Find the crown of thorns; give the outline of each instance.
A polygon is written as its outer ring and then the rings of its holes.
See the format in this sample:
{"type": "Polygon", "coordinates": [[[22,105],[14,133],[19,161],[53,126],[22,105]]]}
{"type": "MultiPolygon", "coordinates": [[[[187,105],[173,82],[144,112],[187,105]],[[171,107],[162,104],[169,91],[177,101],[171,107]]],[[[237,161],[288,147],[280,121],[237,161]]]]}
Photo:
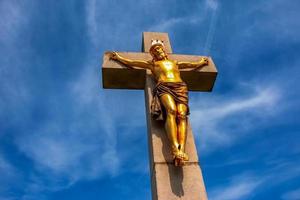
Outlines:
{"type": "Polygon", "coordinates": [[[155,48],[153,47],[160,46],[164,47],[164,44],[162,40],[155,39],[154,41],[152,38],[151,42],[151,46],[149,50],[150,52],[155,48]]]}

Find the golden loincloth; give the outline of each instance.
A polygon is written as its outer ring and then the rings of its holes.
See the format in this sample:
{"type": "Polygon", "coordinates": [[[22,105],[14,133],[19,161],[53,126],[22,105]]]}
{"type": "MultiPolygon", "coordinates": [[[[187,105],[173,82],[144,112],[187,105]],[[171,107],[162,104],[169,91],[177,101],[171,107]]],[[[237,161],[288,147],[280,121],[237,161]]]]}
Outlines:
{"type": "Polygon", "coordinates": [[[151,114],[154,119],[159,120],[163,120],[164,118],[165,112],[163,106],[162,106],[160,101],[160,97],[165,94],[170,94],[173,98],[177,105],[178,103],[185,104],[187,107],[187,114],[189,114],[188,97],[188,91],[186,83],[182,82],[158,82],[153,90],[153,99],[151,103],[151,114]]]}

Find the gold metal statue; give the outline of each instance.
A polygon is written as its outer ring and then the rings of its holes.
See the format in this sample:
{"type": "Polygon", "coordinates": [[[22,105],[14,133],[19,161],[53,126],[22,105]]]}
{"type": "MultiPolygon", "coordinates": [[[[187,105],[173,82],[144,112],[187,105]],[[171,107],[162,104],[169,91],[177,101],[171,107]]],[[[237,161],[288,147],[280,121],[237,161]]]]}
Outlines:
{"type": "Polygon", "coordinates": [[[157,83],[153,91],[153,100],[151,106],[151,113],[153,117],[158,118],[164,115],[165,123],[165,129],[171,145],[175,166],[182,166],[189,158],[185,151],[186,138],[187,132],[187,115],[189,114],[188,97],[188,91],[186,83],[181,78],[179,69],[187,69],[185,68],[197,69],[208,64],[208,59],[205,57],[201,58],[198,62],[181,62],[168,59],[168,56],[165,52],[163,42],[159,40],[153,40],[149,51],[154,60],[149,61],[137,60],[132,60],[121,56],[115,52],[110,52],[110,58],[119,62],[126,66],[146,69],[150,69],[157,83]]]}

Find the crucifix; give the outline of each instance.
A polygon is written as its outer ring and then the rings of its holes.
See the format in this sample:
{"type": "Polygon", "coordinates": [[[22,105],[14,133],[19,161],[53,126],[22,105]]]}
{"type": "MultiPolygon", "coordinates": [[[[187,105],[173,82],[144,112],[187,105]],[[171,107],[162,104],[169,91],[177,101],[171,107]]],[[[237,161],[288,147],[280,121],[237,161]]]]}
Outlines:
{"type": "Polygon", "coordinates": [[[102,71],[103,88],[128,89],[145,89],[145,94],[147,117],[151,180],[152,186],[152,199],[207,199],[203,178],[192,133],[187,116],[189,112],[187,90],[198,91],[211,91],[213,87],[217,74],[216,68],[211,58],[202,56],[180,55],[173,54],[167,33],[144,32],[143,35],[142,53],[116,52],[109,52],[104,55],[102,71]]]}

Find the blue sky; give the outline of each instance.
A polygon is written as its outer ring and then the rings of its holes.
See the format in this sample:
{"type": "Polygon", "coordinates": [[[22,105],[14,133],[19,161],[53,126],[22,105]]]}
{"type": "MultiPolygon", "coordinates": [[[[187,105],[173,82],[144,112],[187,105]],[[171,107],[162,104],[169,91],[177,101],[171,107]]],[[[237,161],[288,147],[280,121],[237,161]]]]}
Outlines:
{"type": "Polygon", "coordinates": [[[139,52],[141,48],[141,35],[143,31],[169,32],[174,53],[212,56],[220,72],[212,93],[190,92],[191,120],[209,198],[215,200],[279,199],[286,200],[300,199],[300,132],[299,113],[300,109],[298,80],[300,75],[299,65],[300,37],[300,2],[296,0],[280,0],[260,1],[256,0],[230,1],[206,0],[191,1],[175,0],[147,0],[58,1],[0,0],[0,189],[0,200],[89,199],[151,199],[144,101],[143,91],[121,90],[103,90],[101,84],[101,64],[104,51],[111,50],[139,52]]]}

